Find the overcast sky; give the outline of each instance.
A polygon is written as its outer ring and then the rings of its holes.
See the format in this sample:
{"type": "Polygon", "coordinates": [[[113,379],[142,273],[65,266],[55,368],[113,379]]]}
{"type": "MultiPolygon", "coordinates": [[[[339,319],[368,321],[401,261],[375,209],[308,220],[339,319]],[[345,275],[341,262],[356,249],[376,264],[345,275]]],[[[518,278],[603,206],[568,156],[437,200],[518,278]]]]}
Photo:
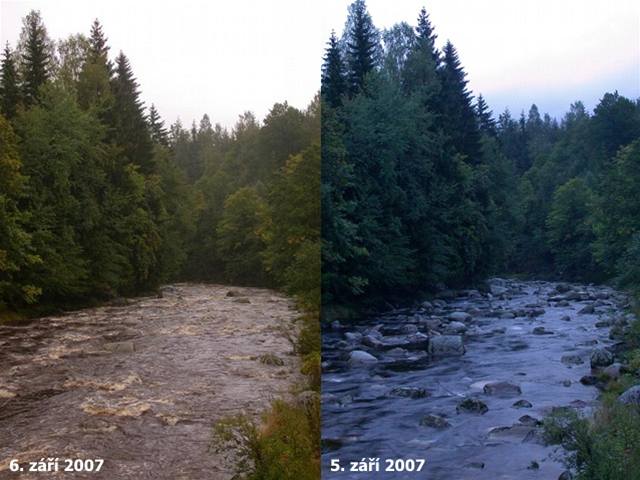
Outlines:
{"type": "Polygon", "coordinates": [[[169,1],[127,0],[50,0],[28,1],[0,0],[0,40],[3,46],[7,39],[14,47],[21,28],[21,19],[32,9],[40,9],[50,37],[56,39],[80,32],[87,34],[94,19],[99,18],[108,37],[112,58],[122,49],[129,58],[147,104],[154,103],[168,124],[179,116],[186,125],[208,113],[212,121],[231,127],[242,112],[252,110],[261,120],[274,103],[286,100],[296,107],[305,108],[320,88],[320,70],[326,37],[330,27],[322,22],[322,1],[281,0],[169,1]]]}
{"type": "MultiPolygon", "coordinates": [[[[33,1],[0,0],[0,40],[15,45],[21,26],[21,19],[31,8],[40,9],[51,38],[62,38],[77,32],[87,33],[94,18],[98,17],[103,24],[114,56],[121,49],[128,55],[147,103],[154,102],[169,124],[179,116],[186,125],[208,112],[212,120],[231,127],[242,111],[252,110],[262,119],[274,102],[286,100],[294,106],[304,107],[319,88],[320,69],[325,43],[332,27],[341,32],[350,0],[316,0],[134,1],[45,0],[33,1]]],[[[544,113],[560,116],[576,98],[592,109],[604,92],[618,89],[620,93],[633,98],[640,96],[640,3],[636,0],[599,1],[591,0],[367,0],[376,27],[384,28],[403,20],[413,24],[420,8],[425,2],[441,44],[449,38],[457,48],[474,92],[481,92],[496,113],[508,106],[515,115],[535,101],[544,113]]]]}

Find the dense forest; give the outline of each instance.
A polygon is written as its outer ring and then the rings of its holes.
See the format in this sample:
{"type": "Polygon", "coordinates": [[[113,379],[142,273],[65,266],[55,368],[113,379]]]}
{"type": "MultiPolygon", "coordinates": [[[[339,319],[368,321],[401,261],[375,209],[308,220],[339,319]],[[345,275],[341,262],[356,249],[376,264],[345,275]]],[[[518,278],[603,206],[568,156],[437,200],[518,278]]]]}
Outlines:
{"type": "Polygon", "coordinates": [[[371,305],[420,292],[470,285],[492,274],[515,273],[566,280],[595,281],[615,280],[624,286],[640,285],[640,102],[607,92],[591,113],[578,100],[559,121],[541,113],[535,105],[515,118],[508,110],[495,116],[482,96],[471,94],[461,59],[450,40],[438,50],[434,28],[425,9],[419,12],[415,28],[404,22],[382,31],[375,27],[363,0],[356,0],[351,6],[342,38],[332,34],[325,54],[322,75],[322,170],[323,302],[326,307],[371,305]]]}
{"type": "Polygon", "coordinates": [[[314,100],[304,112],[283,103],[275,104],[262,123],[250,111],[241,116],[232,131],[212,124],[207,114],[189,129],[178,121],[167,129],[155,106],[145,109],[131,63],[122,52],[110,59],[107,39],[97,19],[87,36],[80,34],[58,41],[50,39],[39,12],[32,11],[24,18],[22,32],[14,50],[7,44],[2,55],[0,90],[0,312],[17,311],[36,306],[76,305],[150,291],[172,279],[196,279],[285,288],[313,309],[319,304],[320,232],[319,210],[320,128],[319,99],[314,100]]]}

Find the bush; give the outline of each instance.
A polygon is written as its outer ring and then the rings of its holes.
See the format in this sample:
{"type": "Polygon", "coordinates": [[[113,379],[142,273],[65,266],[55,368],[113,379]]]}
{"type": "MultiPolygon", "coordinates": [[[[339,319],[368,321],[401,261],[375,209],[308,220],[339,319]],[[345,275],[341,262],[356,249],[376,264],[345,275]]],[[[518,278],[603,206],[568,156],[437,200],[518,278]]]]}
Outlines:
{"type": "Polygon", "coordinates": [[[237,456],[236,471],[238,477],[248,480],[315,480],[320,478],[320,464],[318,456],[320,436],[320,402],[318,396],[303,404],[293,404],[278,400],[274,402],[271,408],[263,417],[263,426],[259,428],[256,423],[245,416],[232,417],[218,422],[214,429],[214,448],[217,453],[231,451],[237,456]]]}

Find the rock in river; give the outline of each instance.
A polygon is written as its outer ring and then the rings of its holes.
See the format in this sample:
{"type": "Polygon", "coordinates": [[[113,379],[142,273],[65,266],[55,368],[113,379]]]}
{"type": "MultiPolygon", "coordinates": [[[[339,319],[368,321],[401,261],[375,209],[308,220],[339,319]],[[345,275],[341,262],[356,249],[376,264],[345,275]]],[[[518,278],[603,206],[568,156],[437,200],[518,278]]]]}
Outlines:
{"type": "Polygon", "coordinates": [[[420,425],[438,429],[442,429],[450,427],[450,423],[443,417],[438,415],[430,414],[426,414],[420,421],[420,425]]]}
{"type": "Polygon", "coordinates": [[[486,404],[480,400],[472,398],[466,398],[457,405],[456,410],[457,413],[464,412],[468,412],[475,413],[484,414],[489,410],[486,404]]]}
{"type": "Polygon", "coordinates": [[[457,335],[443,335],[439,336],[431,337],[428,346],[428,350],[431,355],[438,356],[459,355],[463,355],[465,352],[465,348],[461,336],[457,335]]]}
{"type": "Polygon", "coordinates": [[[491,395],[503,397],[516,396],[522,394],[520,387],[517,385],[506,382],[492,382],[486,384],[483,389],[484,393],[491,395]]]}
{"type": "Polygon", "coordinates": [[[471,315],[468,313],[460,311],[457,311],[450,313],[447,318],[452,321],[461,322],[469,321],[471,319],[471,315]]]}
{"type": "Polygon", "coordinates": [[[607,350],[603,348],[599,348],[594,350],[591,355],[590,360],[591,368],[606,367],[613,363],[613,355],[607,350]]]}
{"type": "Polygon", "coordinates": [[[354,365],[359,364],[371,364],[377,362],[377,358],[370,354],[364,351],[360,350],[355,350],[350,353],[349,360],[350,364],[354,365]]]}

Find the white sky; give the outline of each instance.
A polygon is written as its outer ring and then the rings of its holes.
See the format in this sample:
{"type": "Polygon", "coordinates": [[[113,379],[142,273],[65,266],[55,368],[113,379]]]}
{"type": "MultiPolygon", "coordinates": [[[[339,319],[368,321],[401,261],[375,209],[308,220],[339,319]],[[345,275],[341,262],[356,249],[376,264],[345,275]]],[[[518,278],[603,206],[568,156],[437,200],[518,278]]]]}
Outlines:
{"type": "Polygon", "coordinates": [[[148,107],[153,102],[168,125],[179,116],[186,127],[207,112],[213,122],[233,127],[240,113],[251,109],[261,120],[275,102],[287,101],[298,108],[306,107],[320,87],[320,67],[329,26],[322,22],[322,1],[278,0],[271,1],[249,0],[202,1],[94,0],[0,0],[0,39],[3,48],[7,40],[15,47],[22,24],[21,19],[32,9],[40,10],[50,37],[56,40],[78,32],[88,34],[93,20],[98,17],[109,40],[112,59],[121,49],[128,56],[148,107]]]}
{"type": "MultiPolygon", "coordinates": [[[[21,26],[21,18],[31,9],[40,9],[51,38],[62,38],[77,32],[87,33],[94,18],[99,18],[109,39],[113,57],[121,48],[129,58],[147,104],[154,102],[168,124],[180,117],[185,125],[207,113],[213,121],[231,127],[240,113],[251,109],[262,119],[274,102],[286,100],[296,107],[305,107],[319,87],[322,56],[331,27],[341,32],[350,0],[224,0],[167,2],[163,1],[123,0],[0,0],[0,41],[15,45],[21,26]]],[[[543,112],[561,115],[572,101],[582,99],[588,108],[593,108],[603,93],[617,89],[624,95],[634,98],[640,97],[640,2],[632,0],[367,0],[376,27],[383,28],[404,20],[413,24],[421,7],[425,2],[441,45],[449,37],[457,48],[474,92],[482,92],[496,114],[508,106],[515,115],[535,101],[543,112]]]]}

